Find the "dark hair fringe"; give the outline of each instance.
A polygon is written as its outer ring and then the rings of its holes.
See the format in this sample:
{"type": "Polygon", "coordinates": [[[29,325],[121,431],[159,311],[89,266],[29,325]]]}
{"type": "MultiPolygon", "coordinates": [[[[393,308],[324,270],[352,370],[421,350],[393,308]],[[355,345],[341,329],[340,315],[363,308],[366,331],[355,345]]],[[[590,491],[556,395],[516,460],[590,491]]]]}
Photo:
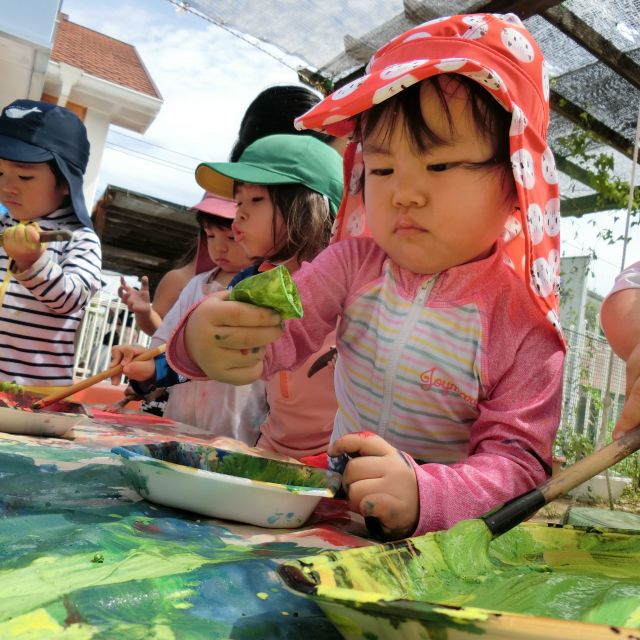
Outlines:
{"type": "Polygon", "coordinates": [[[379,127],[387,140],[398,121],[402,122],[408,139],[417,151],[425,152],[431,144],[437,144],[443,142],[427,125],[422,116],[420,101],[420,86],[426,82],[432,84],[436,91],[448,120],[450,129],[453,134],[453,124],[445,93],[442,88],[441,79],[444,76],[456,81],[465,89],[471,106],[472,116],[477,128],[487,139],[497,142],[492,161],[502,166],[510,171],[509,130],[511,123],[511,114],[507,111],[477,82],[459,74],[440,74],[414,84],[393,97],[371,108],[359,116],[356,131],[361,138],[365,138],[379,127]]]}
{"type": "Polygon", "coordinates": [[[204,223],[208,222],[222,228],[226,229],[230,229],[233,222],[233,220],[225,217],[213,214],[209,214],[199,210],[196,210],[196,218],[199,225],[201,231],[204,230],[204,223]]]}

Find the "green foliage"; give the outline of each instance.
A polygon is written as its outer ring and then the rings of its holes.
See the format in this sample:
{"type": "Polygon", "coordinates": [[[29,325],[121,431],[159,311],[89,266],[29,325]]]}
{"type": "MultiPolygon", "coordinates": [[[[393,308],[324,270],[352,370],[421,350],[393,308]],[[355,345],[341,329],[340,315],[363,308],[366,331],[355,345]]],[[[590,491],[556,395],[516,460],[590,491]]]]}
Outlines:
{"type": "MultiPolygon", "coordinates": [[[[557,141],[559,149],[583,170],[587,185],[596,191],[599,204],[614,209],[626,209],[628,205],[629,183],[614,174],[614,158],[612,154],[595,151],[595,147],[600,144],[593,132],[588,129],[589,120],[587,114],[582,113],[586,128],[574,127],[568,135],[560,137],[557,141]]],[[[601,236],[611,244],[623,238],[614,238],[610,228],[603,228],[600,232],[601,236]]],[[[632,203],[632,213],[636,215],[640,212],[640,194],[636,193],[632,203]]],[[[638,224],[637,217],[631,224],[638,224]]]]}
{"type": "Polygon", "coordinates": [[[570,428],[563,428],[558,433],[555,443],[556,454],[565,457],[567,466],[573,464],[591,453],[595,447],[593,441],[589,436],[575,434],[570,428]]]}

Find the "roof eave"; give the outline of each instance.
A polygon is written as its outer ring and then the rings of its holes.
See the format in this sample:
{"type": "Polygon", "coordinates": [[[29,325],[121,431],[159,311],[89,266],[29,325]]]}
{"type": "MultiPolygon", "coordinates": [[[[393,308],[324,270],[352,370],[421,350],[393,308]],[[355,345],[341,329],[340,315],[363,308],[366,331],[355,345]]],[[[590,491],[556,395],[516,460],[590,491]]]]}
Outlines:
{"type": "MultiPolygon", "coordinates": [[[[110,114],[110,123],[140,133],[145,133],[159,112],[163,103],[162,99],[150,95],[87,73],[83,70],[79,79],[72,87],[68,99],[72,102],[110,114]]],[[[45,83],[45,92],[51,95],[59,95],[61,86],[60,71],[60,63],[49,60],[45,83]]]]}

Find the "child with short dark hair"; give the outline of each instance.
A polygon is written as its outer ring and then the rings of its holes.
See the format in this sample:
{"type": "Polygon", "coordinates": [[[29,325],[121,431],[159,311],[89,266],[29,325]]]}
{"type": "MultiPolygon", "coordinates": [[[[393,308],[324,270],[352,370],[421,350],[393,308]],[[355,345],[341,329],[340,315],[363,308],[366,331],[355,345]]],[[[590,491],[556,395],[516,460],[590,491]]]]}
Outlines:
{"type": "MultiPolygon", "coordinates": [[[[188,380],[171,386],[163,413],[164,417],[199,427],[217,437],[229,437],[252,446],[258,438],[260,426],[267,412],[264,385],[261,380],[248,385],[234,386],[207,380],[188,380]]],[[[223,290],[238,273],[252,263],[235,239],[231,227],[237,208],[235,202],[206,192],[201,201],[194,206],[200,229],[200,240],[197,263],[202,268],[186,285],[152,336],[151,346],[155,347],[166,342],[182,316],[191,306],[211,292],[223,290]]],[[[155,361],[132,363],[131,359],[143,351],[142,347],[131,345],[119,345],[112,348],[112,366],[121,362],[125,364],[127,373],[132,381],[133,390],[145,394],[156,389],[156,362],[165,363],[162,358],[155,361]]],[[[111,382],[118,385],[120,376],[116,376],[111,382]]]]}
{"type": "Polygon", "coordinates": [[[101,258],[100,242],[93,229],[82,191],[84,174],[89,157],[89,143],[84,125],[76,115],[63,107],[30,100],[18,100],[5,107],[0,115],[0,200],[8,211],[0,215],[0,230],[4,235],[0,253],[0,377],[13,380],[35,392],[52,393],[54,388],[73,384],[75,334],[87,303],[100,286],[101,258]],[[73,232],[72,239],[40,243],[40,232],[67,229],[73,232]]]}

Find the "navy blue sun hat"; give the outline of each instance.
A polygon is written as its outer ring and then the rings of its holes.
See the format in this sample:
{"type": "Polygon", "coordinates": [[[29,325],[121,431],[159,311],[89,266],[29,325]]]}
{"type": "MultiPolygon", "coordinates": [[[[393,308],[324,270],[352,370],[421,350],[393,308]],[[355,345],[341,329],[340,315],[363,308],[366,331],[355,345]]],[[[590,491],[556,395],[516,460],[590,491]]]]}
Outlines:
{"type": "Polygon", "coordinates": [[[41,163],[53,160],[68,183],[71,202],[76,216],[83,225],[92,228],[91,220],[85,203],[83,191],[83,178],[89,158],[90,147],[85,126],[75,114],[66,108],[43,102],[23,99],[15,101],[3,108],[0,117],[0,157],[9,161],[27,163],[41,163]]]}

